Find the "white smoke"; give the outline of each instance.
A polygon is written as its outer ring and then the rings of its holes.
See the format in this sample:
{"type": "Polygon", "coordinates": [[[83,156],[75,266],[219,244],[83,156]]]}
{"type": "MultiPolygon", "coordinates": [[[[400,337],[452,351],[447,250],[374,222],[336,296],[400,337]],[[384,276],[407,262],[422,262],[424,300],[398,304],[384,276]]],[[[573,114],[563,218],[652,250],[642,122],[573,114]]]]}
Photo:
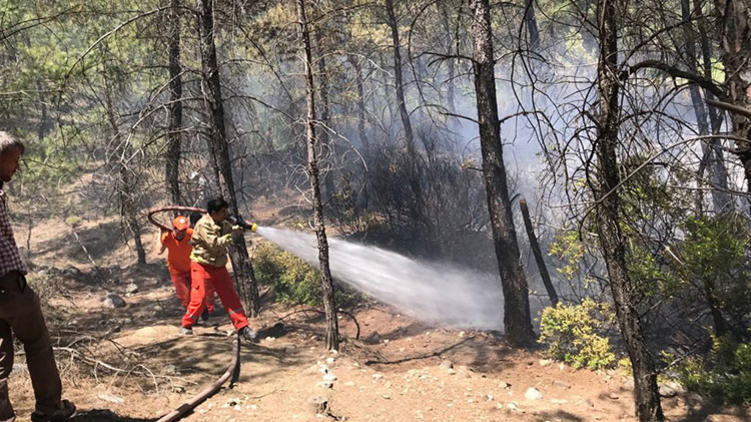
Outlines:
{"type": "MultiPolygon", "coordinates": [[[[329,253],[331,273],[336,282],[343,283],[424,322],[459,328],[472,328],[490,330],[503,330],[503,302],[499,277],[441,264],[421,262],[387,250],[335,238],[329,238],[329,253]]],[[[315,235],[275,228],[259,227],[258,234],[318,268],[318,252],[315,235]]]]}

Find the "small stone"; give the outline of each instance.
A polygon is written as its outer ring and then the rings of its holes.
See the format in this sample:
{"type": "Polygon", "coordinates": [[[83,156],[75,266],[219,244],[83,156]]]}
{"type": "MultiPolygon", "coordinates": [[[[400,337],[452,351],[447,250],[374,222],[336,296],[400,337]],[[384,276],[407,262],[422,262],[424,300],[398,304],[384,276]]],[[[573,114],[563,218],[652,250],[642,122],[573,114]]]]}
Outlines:
{"type": "Polygon", "coordinates": [[[138,285],[136,283],[130,282],[125,288],[125,292],[129,294],[131,294],[136,293],[139,289],[138,285]]]}
{"type": "Polygon", "coordinates": [[[258,405],[254,404],[251,404],[250,407],[250,409],[255,410],[257,410],[259,408],[258,405]]]}
{"type": "Polygon", "coordinates": [[[503,409],[503,404],[499,402],[494,405],[495,408],[501,410],[499,409],[503,409]]]}
{"type": "Polygon", "coordinates": [[[101,393],[96,396],[100,399],[113,403],[118,404],[124,403],[124,399],[118,396],[113,395],[108,393],[101,393]]]}
{"type": "Polygon", "coordinates": [[[460,331],[458,335],[460,337],[458,338],[463,338],[465,335],[465,331],[460,331]]]}
{"type": "Polygon", "coordinates": [[[328,399],[323,396],[316,396],[311,399],[310,402],[312,406],[314,413],[319,414],[324,414],[328,410],[329,406],[328,399]]]}
{"type": "Polygon", "coordinates": [[[453,364],[450,360],[443,360],[439,366],[440,368],[445,369],[451,369],[455,366],[453,364]]]}
{"type": "Polygon", "coordinates": [[[387,400],[391,398],[389,394],[382,394],[382,398],[387,399],[387,400]]]}
{"type": "Polygon", "coordinates": [[[500,381],[498,384],[498,385],[500,388],[509,389],[511,386],[512,385],[504,381],[500,381]]]}
{"type": "Polygon", "coordinates": [[[540,366],[544,367],[549,366],[552,362],[551,360],[547,359],[540,359],[538,363],[539,363],[540,366]]]}
{"type": "Polygon", "coordinates": [[[525,394],[525,398],[529,400],[538,400],[542,399],[542,393],[534,387],[530,387],[526,390],[525,394]]]}
{"type": "Polygon", "coordinates": [[[383,375],[380,373],[374,373],[372,376],[373,380],[379,380],[383,378],[383,375]]]}
{"type": "Polygon", "coordinates": [[[506,405],[507,409],[511,410],[512,411],[516,411],[518,410],[518,406],[515,402],[511,402],[506,405]]]}
{"type": "Polygon", "coordinates": [[[318,371],[324,374],[328,373],[329,371],[328,367],[325,365],[321,365],[318,367],[318,371]]]}
{"type": "Polygon", "coordinates": [[[486,400],[488,401],[492,401],[494,397],[493,396],[493,395],[489,393],[489,394],[486,395],[486,400]]]}
{"type": "Polygon", "coordinates": [[[332,382],[337,380],[337,378],[334,374],[330,373],[328,373],[324,375],[322,379],[325,381],[332,382]]]}
{"type": "Polygon", "coordinates": [[[553,380],[553,385],[566,389],[571,389],[572,387],[572,385],[559,380],[553,380]]]}
{"type": "Polygon", "coordinates": [[[616,394],[612,392],[608,394],[608,398],[609,398],[613,400],[619,400],[619,396],[616,394]]]}
{"type": "Polygon", "coordinates": [[[558,366],[559,370],[562,371],[565,369],[565,364],[563,363],[559,363],[558,366]]]}
{"type": "Polygon", "coordinates": [[[677,396],[678,394],[682,394],[686,392],[685,388],[677,382],[673,381],[668,381],[659,385],[659,393],[662,397],[671,398],[677,396]]]}
{"type": "Polygon", "coordinates": [[[329,365],[330,365],[334,364],[335,360],[333,357],[329,357],[326,359],[326,363],[329,365]]]}
{"type": "Polygon", "coordinates": [[[318,387],[326,389],[333,388],[333,382],[331,381],[323,381],[317,384],[318,387]]]}
{"type": "Polygon", "coordinates": [[[348,382],[344,382],[343,385],[347,387],[353,387],[357,384],[355,382],[351,381],[346,381],[348,382]]]}
{"type": "Polygon", "coordinates": [[[126,306],[126,302],[119,296],[115,294],[108,294],[106,298],[103,300],[102,305],[107,308],[113,308],[111,309],[120,308],[126,306]]]}
{"type": "Polygon", "coordinates": [[[568,400],[564,399],[552,399],[551,402],[553,404],[564,404],[568,403],[568,400]]]}

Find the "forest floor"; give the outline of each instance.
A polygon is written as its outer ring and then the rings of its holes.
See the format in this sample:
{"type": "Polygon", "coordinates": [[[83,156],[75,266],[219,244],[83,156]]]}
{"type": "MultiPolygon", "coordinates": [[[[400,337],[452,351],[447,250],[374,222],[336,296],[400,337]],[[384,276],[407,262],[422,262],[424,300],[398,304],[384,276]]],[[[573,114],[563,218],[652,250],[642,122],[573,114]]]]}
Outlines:
{"type": "MultiPolygon", "coordinates": [[[[241,377],[233,389],[223,388],[186,419],[192,421],[260,421],[375,420],[484,421],[505,420],[546,421],[633,420],[633,398],[629,380],[619,371],[576,370],[568,366],[544,360],[538,352],[509,349],[502,339],[484,332],[437,329],[398,314],[384,305],[368,304],[353,310],[361,330],[359,340],[352,319],[343,315],[339,321],[344,341],[339,354],[327,353],[322,342],[324,326],[321,314],[312,309],[264,303],[261,317],[251,323],[256,328],[270,327],[282,320],[285,331],[261,339],[257,344],[243,344],[241,377]],[[314,399],[328,401],[328,415],[316,415],[314,399]],[[325,369],[336,378],[330,386],[323,383],[325,369]]],[[[31,249],[31,282],[42,298],[63,379],[64,395],[79,407],[78,421],[146,421],[179,406],[220,376],[231,361],[231,326],[224,312],[216,312],[208,325],[196,327],[194,336],[179,336],[181,308],[168,279],[164,258],[153,253],[153,233],[143,237],[150,251],[146,265],[136,265],[131,250],[119,241],[117,219],[84,220],[73,229],[59,220],[38,221],[31,234],[19,225],[15,234],[19,244],[31,249]],[[126,306],[112,309],[102,305],[109,292],[123,297],[126,306]]],[[[692,393],[679,393],[662,401],[669,420],[704,421],[738,421],[751,419],[748,408],[714,406],[692,393]]],[[[19,349],[10,383],[11,397],[20,421],[26,421],[33,408],[33,396],[23,356],[19,349]]]]}

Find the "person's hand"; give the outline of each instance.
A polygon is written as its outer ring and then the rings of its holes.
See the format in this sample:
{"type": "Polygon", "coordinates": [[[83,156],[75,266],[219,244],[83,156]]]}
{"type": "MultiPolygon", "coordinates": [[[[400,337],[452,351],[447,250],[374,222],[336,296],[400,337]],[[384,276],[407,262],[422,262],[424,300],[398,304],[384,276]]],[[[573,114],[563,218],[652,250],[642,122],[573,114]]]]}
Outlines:
{"type": "Polygon", "coordinates": [[[231,242],[232,238],[232,233],[228,233],[220,237],[220,239],[224,244],[228,244],[231,242]]]}
{"type": "Polygon", "coordinates": [[[232,229],[232,232],[241,232],[245,229],[239,225],[233,225],[231,229],[232,229]]]}

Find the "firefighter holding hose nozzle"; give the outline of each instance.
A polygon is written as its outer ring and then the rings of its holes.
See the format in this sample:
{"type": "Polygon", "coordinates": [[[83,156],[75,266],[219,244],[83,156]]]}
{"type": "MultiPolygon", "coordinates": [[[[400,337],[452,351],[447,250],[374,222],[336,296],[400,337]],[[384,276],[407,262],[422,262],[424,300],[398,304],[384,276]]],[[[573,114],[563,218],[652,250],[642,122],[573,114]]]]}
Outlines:
{"type": "MultiPolygon", "coordinates": [[[[192,327],[196,322],[201,314],[205,305],[206,291],[207,282],[213,286],[228,314],[236,330],[247,340],[254,341],[257,333],[249,327],[246,315],[226,267],[227,261],[227,249],[231,242],[233,236],[241,235],[244,229],[239,225],[232,225],[227,218],[228,203],[222,197],[208,201],[207,212],[196,222],[190,242],[194,246],[190,256],[191,283],[190,296],[190,301],[182,321],[181,333],[185,335],[192,335],[192,327]]],[[[254,227],[242,224],[253,231],[254,227]]]]}

